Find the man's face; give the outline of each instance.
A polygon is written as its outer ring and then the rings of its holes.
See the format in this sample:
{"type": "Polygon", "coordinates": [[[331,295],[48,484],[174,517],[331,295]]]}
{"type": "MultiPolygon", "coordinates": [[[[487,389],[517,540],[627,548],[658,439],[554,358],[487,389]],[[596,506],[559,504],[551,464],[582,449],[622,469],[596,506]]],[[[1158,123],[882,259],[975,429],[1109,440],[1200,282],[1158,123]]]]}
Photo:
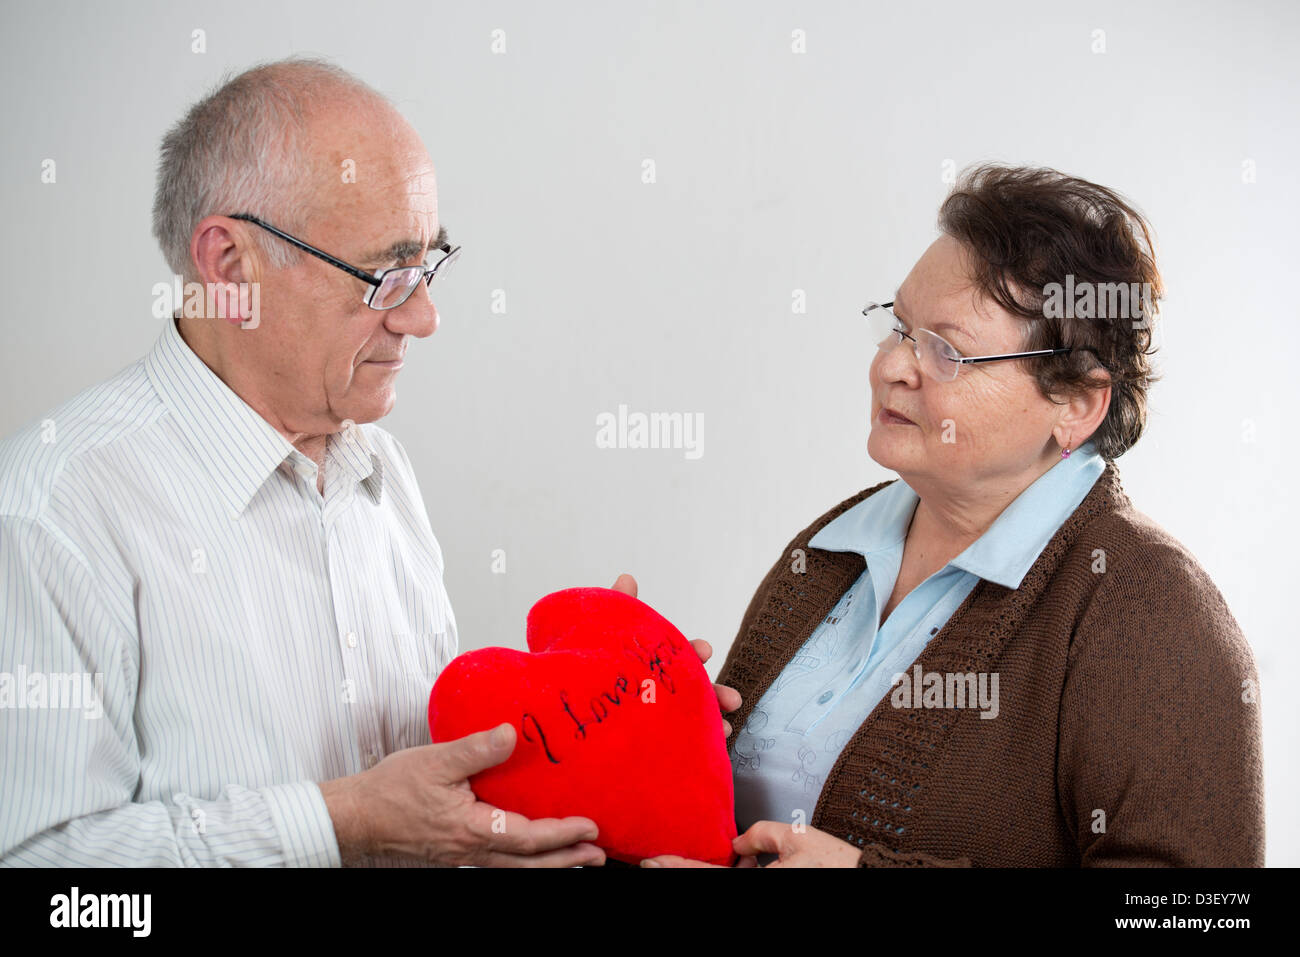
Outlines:
{"type": "MultiPolygon", "coordinates": [[[[238,360],[257,367],[240,371],[256,376],[256,392],[285,431],[312,435],[336,431],[346,419],[362,424],[385,416],[395,404],[395,383],[411,336],[425,337],[437,330],[438,313],[423,282],[400,307],[379,312],[363,302],[370,285],[315,257],[303,253],[302,261],[288,269],[265,269],[261,277],[261,322],[255,330],[233,330],[242,337],[238,360]]],[[[320,114],[311,124],[309,143],[315,162],[304,174],[310,176],[316,197],[313,211],[296,237],[366,272],[436,261],[441,252],[428,250],[440,231],[433,164],[419,139],[400,116],[369,104],[347,101],[320,114]]]]}

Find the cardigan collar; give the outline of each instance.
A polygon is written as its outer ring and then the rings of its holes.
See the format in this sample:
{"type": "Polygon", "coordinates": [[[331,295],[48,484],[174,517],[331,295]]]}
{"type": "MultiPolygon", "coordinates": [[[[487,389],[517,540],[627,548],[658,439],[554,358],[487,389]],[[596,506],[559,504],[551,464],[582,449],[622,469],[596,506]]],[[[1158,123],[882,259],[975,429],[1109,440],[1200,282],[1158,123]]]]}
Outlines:
{"type": "MultiPolygon", "coordinates": [[[[733,738],[744,726],[756,702],[866,566],[862,556],[853,552],[832,552],[810,546],[811,538],[832,520],[889,483],[883,483],[862,492],[828,512],[797,538],[790,548],[804,550],[805,561],[795,566],[784,557],[747,631],[738,637],[743,652],[735,669],[738,680],[727,680],[742,694],[742,706],[731,721],[733,738]]],[[[924,671],[987,672],[998,659],[1009,637],[1020,629],[1069,550],[1093,521],[1130,506],[1114,462],[1106,459],[1105,468],[1088,494],[1045,546],[1015,590],[982,578],[916,660],[924,671]]],[[[858,729],[827,776],[810,824],[856,844],[870,838],[898,850],[910,833],[860,834],[863,819],[874,809],[866,806],[867,792],[849,794],[850,783],[876,776],[896,789],[919,792],[927,780],[934,751],[944,745],[958,714],[955,709],[940,710],[922,720],[916,709],[893,709],[886,695],[858,729]]]]}
{"type": "MultiPolygon", "coordinates": [[[[1106,464],[1090,440],[1069,456],[1056,462],[1008,504],[984,533],[950,561],[950,565],[1008,588],[1018,588],[1030,568],[1055,533],[1103,472],[1106,464]]],[[[831,551],[852,551],[869,560],[872,553],[897,549],[904,541],[920,497],[901,477],[832,520],[810,539],[810,546],[831,551]]]]}

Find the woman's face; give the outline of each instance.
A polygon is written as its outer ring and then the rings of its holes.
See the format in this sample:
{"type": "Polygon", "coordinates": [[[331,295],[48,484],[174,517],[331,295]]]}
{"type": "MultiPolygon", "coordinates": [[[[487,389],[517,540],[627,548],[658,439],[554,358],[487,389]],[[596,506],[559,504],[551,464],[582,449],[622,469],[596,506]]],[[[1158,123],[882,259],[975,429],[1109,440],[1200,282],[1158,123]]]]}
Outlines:
{"type": "MultiPolygon", "coordinates": [[[[962,365],[955,380],[941,384],[923,374],[910,339],[898,346],[877,352],[871,366],[872,416],[868,448],[871,459],[902,476],[919,494],[936,489],[973,493],[986,481],[1005,488],[1028,474],[1040,473],[1059,456],[1051,434],[1064,409],[1043,397],[1028,370],[1034,359],[962,365]],[[886,406],[913,422],[903,425],[881,418],[886,406]]],[[[910,334],[927,327],[947,339],[963,357],[1022,352],[1023,322],[986,298],[979,298],[969,276],[965,247],[946,234],[934,242],[912,269],[897,293],[894,311],[910,334]]]]}

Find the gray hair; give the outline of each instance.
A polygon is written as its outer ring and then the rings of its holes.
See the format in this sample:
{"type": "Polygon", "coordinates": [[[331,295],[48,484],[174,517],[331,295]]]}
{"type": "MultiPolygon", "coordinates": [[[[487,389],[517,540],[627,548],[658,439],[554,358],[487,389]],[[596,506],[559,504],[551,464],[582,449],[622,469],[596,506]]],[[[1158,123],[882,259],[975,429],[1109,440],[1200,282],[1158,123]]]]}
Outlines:
{"type": "MultiPolygon", "coordinates": [[[[195,278],[189,243],[196,225],[206,216],[251,213],[288,232],[298,234],[309,220],[313,201],[303,172],[312,165],[302,146],[307,123],[314,109],[332,94],[351,93],[389,103],[385,97],[347,71],[320,58],[294,57],[254,67],[232,78],[228,74],[213,91],[192,106],[162,139],[153,214],[153,233],[171,270],[187,279],[195,278]]],[[[293,246],[259,229],[254,230],[255,241],[271,266],[281,268],[297,263],[303,254],[293,246]]]]}

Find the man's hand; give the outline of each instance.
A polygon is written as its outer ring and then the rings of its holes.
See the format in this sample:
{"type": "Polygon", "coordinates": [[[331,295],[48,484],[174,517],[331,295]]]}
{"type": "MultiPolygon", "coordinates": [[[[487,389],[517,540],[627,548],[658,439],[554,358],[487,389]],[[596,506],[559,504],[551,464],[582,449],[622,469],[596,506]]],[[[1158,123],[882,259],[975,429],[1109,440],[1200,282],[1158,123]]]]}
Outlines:
{"type": "MultiPolygon", "coordinates": [[[[861,849],[818,829],[806,827],[796,832],[790,824],[771,821],[760,821],[733,840],[733,849],[741,857],[737,866],[755,866],[759,854],[775,854],[779,857],[766,867],[856,867],[861,855],[861,849]]],[[[642,867],[710,867],[707,863],[669,855],[642,860],[642,867]]]]}
{"type": "MultiPolygon", "coordinates": [[[[741,696],[733,687],[713,683],[722,713],[735,712],[741,705],[741,696]]],[[[633,597],[637,597],[637,584],[633,576],[625,573],[620,575],[612,587],[617,590],[633,597]]],[[[695,639],[690,642],[703,664],[707,663],[712,654],[711,644],[702,639],[695,639]]],[[[725,736],[730,738],[731,724],[724,719],[723,723],[725,736]]]]}
{"type": "Polygon", "coordinates": [[[599,831],[592,820],[579,817],[531,820],[478,801],[468,783],[469,776],[506,761],[517,744],[512,724],[443,743],[410,748],[390,754],[368,771],[319,785],[334,824],[344,865],[368,855],[406,855],[445,865],[560,867],[605,864],[604,851],[589,842],[595,840],[599,831]]]}

